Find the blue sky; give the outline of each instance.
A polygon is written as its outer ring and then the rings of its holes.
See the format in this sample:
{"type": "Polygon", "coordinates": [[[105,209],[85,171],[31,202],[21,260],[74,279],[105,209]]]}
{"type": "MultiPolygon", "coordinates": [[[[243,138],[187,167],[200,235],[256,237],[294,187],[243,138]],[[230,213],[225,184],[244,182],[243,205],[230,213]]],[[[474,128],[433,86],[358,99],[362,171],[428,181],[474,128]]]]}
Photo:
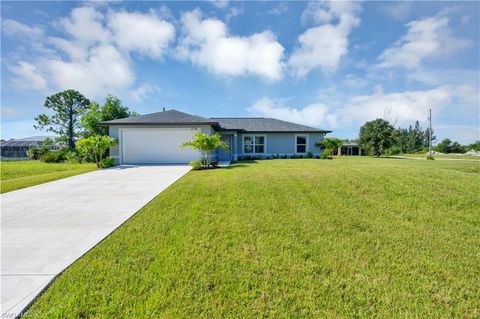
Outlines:
{"type": "Polygon", "coordinates": [[[33,129],[34,117],[44,112],[43,103],[46,96],[67,88],[77,89],[92,100],[101,102],[108,93],[118,96],[132,109],[143,114],[172,108],[206,117],[253,116],[273,117],[332,130],[332,135],[342,138],[356,138],[361,124],[376,118],[386,118],[397,126],[405,127],[418,120],[426,127],[427,109],[432,107],[434,128],[438,139],[448,137],[466,144],[479,138],[479,29],[479,2],[250,2],[218,1],[196,2],[66,2],[2,2],[1,94],[2,134],[3,139],[46,134],[33,129]]]}

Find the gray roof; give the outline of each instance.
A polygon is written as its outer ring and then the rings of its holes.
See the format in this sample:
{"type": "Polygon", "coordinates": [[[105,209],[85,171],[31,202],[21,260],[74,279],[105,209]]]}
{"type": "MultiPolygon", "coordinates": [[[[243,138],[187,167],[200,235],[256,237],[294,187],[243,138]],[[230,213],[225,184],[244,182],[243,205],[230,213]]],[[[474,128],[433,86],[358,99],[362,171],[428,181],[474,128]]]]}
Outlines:
{"type": "Polygon", "coordinates": [[[271,118],[206,118],[196,115],[192,115],[174,110],[170,110],[132,117],[101,122],[102,125],[164,125],[193,124],[197,125],[202,124],[211,125],[220,130],[235,130],[249,132],[318,132],[327,133],[331,131],[321,129],[271,118]]]}
{"type": "Polygon", "coordinates": [[[242,130],[248,132],[321,132],[326,133],[330,132],[330,131],[294,123],[271,118],[211,118],[214,120],[218,121],[222,129],[231,130],[242,130]]]}
{"type": "Polygon", "coordinates": [[[210,119],[202,117],[196,115],[192,115],[178,111],[174,110],[170,110],[132,117],[101,122],[101,124],[107,125],[118,124],[216,124],[216,122],[210,119]]]}
{"type": "Polygon", "coordinates": [[[56,136],[49,135],[51,136],[34,136],[23,138],[16,139],[14,140],[21,141],[43,141],[48,138],[52,139],[52,140],[56,138],[56,136]]]}

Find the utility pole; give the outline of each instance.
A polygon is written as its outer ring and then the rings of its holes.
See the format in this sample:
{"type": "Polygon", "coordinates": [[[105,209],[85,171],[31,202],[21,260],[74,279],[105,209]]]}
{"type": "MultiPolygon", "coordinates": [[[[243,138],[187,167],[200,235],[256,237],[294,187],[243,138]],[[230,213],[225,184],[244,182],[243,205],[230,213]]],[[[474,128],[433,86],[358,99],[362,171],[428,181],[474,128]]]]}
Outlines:
{"type": "Polygon", "coordinates": [[[432,154],[432,122],[431,107],[429,110],[429,118],[428,116],[429,122],[429,155],[431,158],[432,154]]]}

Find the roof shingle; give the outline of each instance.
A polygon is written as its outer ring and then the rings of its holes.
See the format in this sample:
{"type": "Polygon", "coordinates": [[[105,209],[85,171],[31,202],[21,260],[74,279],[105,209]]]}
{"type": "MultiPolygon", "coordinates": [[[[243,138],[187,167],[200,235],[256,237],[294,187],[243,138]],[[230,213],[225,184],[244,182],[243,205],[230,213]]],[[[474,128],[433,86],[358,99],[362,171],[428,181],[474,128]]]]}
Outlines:
{"type": "Polygon", "coordinates": [[[318,132],[327,133],[331,131],[280,120],[271,118],[206,118],[199,116],[189,114],[174,110],[169,110],[133,117],[101,122],[102,125],[138,125],[142,124],[146,125],[191,124],[197,124],[212,125],[221,130],[236,130],[248,132],[318,132]]]}

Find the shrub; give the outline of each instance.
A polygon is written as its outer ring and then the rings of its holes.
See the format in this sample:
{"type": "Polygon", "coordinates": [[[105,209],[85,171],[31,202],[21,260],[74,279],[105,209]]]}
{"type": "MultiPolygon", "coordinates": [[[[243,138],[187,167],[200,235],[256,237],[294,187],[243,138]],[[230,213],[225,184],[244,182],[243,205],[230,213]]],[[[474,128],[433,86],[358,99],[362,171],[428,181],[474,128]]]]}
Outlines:
{"type": "Polygon", "coordinates": [[[312,152],[308,152],[306,157],[309,158],[313,158],[313,153],[312,152]]]}
{"type": "Polygon", "coordinates": [[[47,163],[59,163],[65,161],[65,152],[63,151],[58,151],[54,152],[50,152],[42,154],[40,159],[44,162],[47,163]]]}
{"type": "Polygon", "coordinates": [[[78,148],[81,153],[90,158],[94,158],[97,165],[97,167],[101,167],[100,162],[103,157],[109,148],[117,145],[118,142],[117,139],[108,136],[98,135],[92,135],[91,137],[85,138],[80,139],[77,143],[78,148]]]}
{"type": "Polygon", "coordinates": [[[284,159],[287,159],[288,157],[287,153],[286,155],[285,153],[283,156],[284,159]]]}
{"type": "Polygon", "coordinates": [[[434,160],[434,157],[429,155],[428,155],[426,159],[429,160],[434,160]]]}
{"type": "Polygon", "coordinates": [[[303,155],[299,155],[299,158],[302,159],[305,157],[303,155]]]}
{"type": "Polygon", "coordinates": [[[385,151],[385,154],[388,156],[397,155],[401,153],[401,148],[399,146],[395,145],[392,146],[385,151]]]}
{"type": "Polygon", "coordinates": [[[328,159],[328,154],[326,152],[322,152],[320,155],[320,159],[328,159]]]}
{"type": "Polygon", "coordinates": [[[252,159],[253,158],[249,155],[247,155],[246,157],[245,155],[245,160],[247,160],[247,161],[252,159]]]}
{"type": "Polygon", "coordinates": [[[202,169],[203,165],[201,160],[193,160],[189,162],[189,164],[192,168],[194,170],[198,170],[202,169]]]}
{"type": "Polygon", "coordinates": [[[99,167],[102,168],[108,168],[114,166],[115,166],[115,161],[114,159],[110,157],[106,157],[106,158],[101,159],[99,163],[99,167]]]}
{"type": "Polygon", "coordinates": [[[70,150],[65,153],[65,160],[70,163],[81,163],[82,161],[82,157],[78,152],[77,150],[70,150]]]}
{"type": "Polygon", "coordinates": [[[27,156],[30,158],[28,159],[37,160],[41,157],[40,148],[36,146],[31,146],[27,151],[27,156]]]}
{"type": "Polygon", "coordinates": [[[215,160],[211,161],[210,165],[213,167],[218,167],[219,163],[219,161],[218,160],[215,160]]]}

